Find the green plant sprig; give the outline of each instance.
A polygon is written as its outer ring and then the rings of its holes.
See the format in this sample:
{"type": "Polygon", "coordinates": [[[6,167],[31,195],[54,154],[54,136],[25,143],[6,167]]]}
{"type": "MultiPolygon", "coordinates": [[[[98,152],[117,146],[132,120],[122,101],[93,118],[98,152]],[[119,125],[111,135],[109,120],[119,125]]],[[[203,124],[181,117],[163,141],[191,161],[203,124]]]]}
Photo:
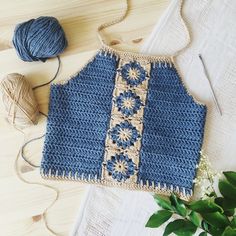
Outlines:
{"type": "MultiPolygon", "coordinates": [[[[175,216],[179,218],[168,223],[165,228],[163,236],[167,236],[173,233],[178,236],[193,236],[199,228],[202,232],[198,236],[214,235],[212,236],[236,236],[236,217],[235,213],[236,203],[236,172],[228,171],[223,173],[225,178],[219,180],[218,187],[221,195],[219,197],[212,187],[213,191],[204,198],[189,203],[182,200],[173,194],[169,197],[154,195],[155,202],[163,209],[157,211],[151,216],[146,224],[146,227],[156,228],[168,221],[171,217],[175,216]]],[[[213,185],[212,181],[210,185],[213,185]]]]}

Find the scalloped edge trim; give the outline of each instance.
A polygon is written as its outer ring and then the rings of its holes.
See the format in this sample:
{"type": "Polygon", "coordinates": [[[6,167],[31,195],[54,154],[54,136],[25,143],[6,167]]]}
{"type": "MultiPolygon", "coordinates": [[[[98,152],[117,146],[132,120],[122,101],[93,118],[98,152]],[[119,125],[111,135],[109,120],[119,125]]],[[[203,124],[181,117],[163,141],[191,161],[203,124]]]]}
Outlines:
{"type": "Polygon", "coordinates": [[[91,177],[91,175],[88,176],[88,178],[85,178],[83,174],[79,174],[77,171],[73,176],[70,171],[68,175],[65,175],[65,171],[64,170],[62,175],[55,174],[51,174],[51,169],[47,170],[49,172],[45,175],[45,171],[42,167],[40,170],[40,174],[43,179],[54,180],[76,181],[83,183],[92,184],[109,187],[117,187],[129,190],[133,190],[150,192],[167,196],[169,196],[173,193],[174,193],[181,199],[186,201],[190,201],[193,195],[192,189],[189,195],[186,191],[185,188],[176,186],[175,188],[172,184],[169,188],[166,184],[162,184],[165,186],[161,188],[161,183],[157,183],[156,187],[153,181],[152,182],[146,181],[146,185],[142,180],[140,184],[133,183],[129,184],[122,182],[112,182],[105,180],[101,180],[97,178],[96,174],[95,177],[91,177]]]}

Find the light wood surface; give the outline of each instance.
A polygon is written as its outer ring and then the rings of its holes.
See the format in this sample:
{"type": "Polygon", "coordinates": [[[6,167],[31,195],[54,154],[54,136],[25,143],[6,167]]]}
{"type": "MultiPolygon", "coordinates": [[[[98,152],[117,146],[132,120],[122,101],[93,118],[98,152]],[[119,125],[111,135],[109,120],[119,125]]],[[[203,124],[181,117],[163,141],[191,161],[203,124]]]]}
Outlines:
{"type": "MultiPolygon", "coordinates": [[[[0,0],[0,80],[6,74],[14,72],[24,74],[33,86],[48,81],[55,72],[57,64],[56,59],[50,59],[45,63],[37,62],[27,63],[20,60],[12,47],[11,40],[15,25],[20,22],[40,16],[50,15],[58,18],[67,34],[69,45],[62,57],[62,67],[57,80],[62,80],[73,74],[82,67],[100,45],[95,31],[99,24],[113,19],[121,14],[124,6],[124,0],[79,0],[75,1],[41,0],[36,1],[32,0],[0,0]]],[[[43,236],[51,235],[46,229],[42,220],[42,212],[48,207],[55,197],[55,192],[42,186],[25,184],[20,181],[15,174],[14,163],[18,152],[23,142],[23,134],[11,127],[4,117],[4,108],[2,103],[0,102],[0,185],[0,235],[9,236],[20,236],[24,235],[43,236]]],[[[129,11],[128,16],[124,21],[105,30],[104,33],[109,43],[123,50],[138,51],[144,40],[149,34],[160,16],[171,0],[131,0],[129,4],[129,11]]],[[[49,211],[47,217],[50,227],[60,235],[69,235],[72,226],[79,209],[80,203],[86,189],[86,185],[74,182],[43,181],[39,174],[39,170],[29,166],[20,159],[19,164],[23,177],[28,181],[46,183],[59,189],[60,193],[59,199],[49,211]]],[[[27,157],[34,163],[40,164],[43,140],[32,143],[28,146],[26,152],[27,157]]],[[[36,97],[41,111],[47,112],[48,103],[49,87],[44,87],[36,90],[36,97]]],[[[46,119],[41,116],[38,125],[30,127],[24,130],[27,134],[27,139],[39,136],[45,132],[46,119]]]]}

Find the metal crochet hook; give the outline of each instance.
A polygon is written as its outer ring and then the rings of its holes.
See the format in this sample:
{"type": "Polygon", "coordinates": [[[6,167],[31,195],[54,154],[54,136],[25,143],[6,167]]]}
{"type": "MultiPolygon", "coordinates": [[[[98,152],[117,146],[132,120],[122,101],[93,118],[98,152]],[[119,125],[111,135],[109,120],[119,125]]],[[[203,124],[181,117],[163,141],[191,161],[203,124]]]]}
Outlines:
{"type": "Polygon", "coordinates": [[[212,84],[209,78],[209,75],[207,70],[203,59],[200,53],[199,56],[199,57],[203,67],[205,75],[208,81],[211,91],[214,102],[216,106],[217,110],[222,117],[222,112],[220,108],[219,104],[214,91],[212,84]]]}

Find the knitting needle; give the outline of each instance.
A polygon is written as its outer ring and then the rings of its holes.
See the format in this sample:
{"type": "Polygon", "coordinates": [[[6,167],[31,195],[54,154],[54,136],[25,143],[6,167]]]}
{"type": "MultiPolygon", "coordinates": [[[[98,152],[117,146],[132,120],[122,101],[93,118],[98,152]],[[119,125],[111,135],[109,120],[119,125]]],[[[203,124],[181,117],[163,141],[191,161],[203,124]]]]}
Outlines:
{"type": "Polygon", "coordinates": [[[212,97],[213,95],[214,102],[216,106],[217,110],[222,117],[222,112],[220,108],[219,104],[214,91],[212,84],[209,78],[209,75],[207,70],[203,59],[200,53],[199,56],[199,57],[203,67],[205,75],[208,81],[209,85],[211,89],[212,97]]]}

